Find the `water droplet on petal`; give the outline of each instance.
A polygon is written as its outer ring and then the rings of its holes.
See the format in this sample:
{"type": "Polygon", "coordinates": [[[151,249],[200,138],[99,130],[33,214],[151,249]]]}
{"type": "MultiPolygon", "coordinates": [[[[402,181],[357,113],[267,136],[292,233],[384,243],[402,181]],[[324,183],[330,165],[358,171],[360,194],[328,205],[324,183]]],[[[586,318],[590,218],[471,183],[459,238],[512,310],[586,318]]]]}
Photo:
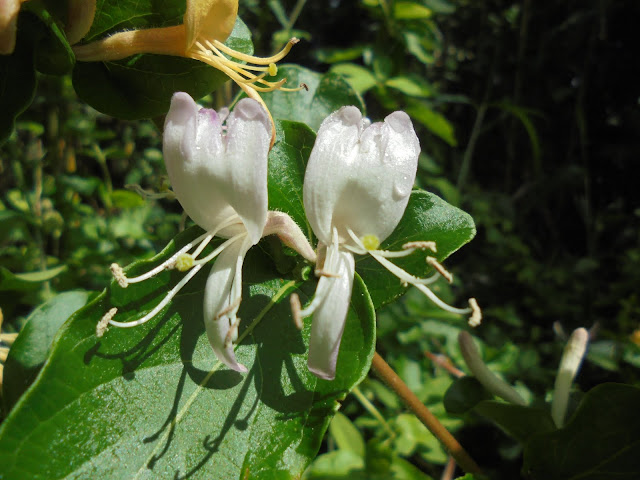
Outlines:
{"type": "Polygon", "coordinates": [[[401,179],[394,181],[393,192],[393,199],[397,201],[402,199],[409,195],[411,191],[412,187],[412,183],[407,175],[403,175],[401,179]]]}

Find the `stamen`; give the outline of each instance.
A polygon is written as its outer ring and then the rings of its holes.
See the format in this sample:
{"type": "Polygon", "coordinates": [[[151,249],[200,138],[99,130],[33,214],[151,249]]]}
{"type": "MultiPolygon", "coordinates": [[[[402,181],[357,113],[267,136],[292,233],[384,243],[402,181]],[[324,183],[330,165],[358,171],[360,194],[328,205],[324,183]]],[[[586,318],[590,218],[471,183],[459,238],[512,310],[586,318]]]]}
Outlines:
{"type": "Polygon", "coordinates": [[[316,269],[314,273],[318,277],[323,277],[340,278],[339,274],[329,272],[322,269],[316,269]]]}
{"type": "Polygon", "coordinates": [[[480,308],[475,298],[471,298],[468,300],[471,310],[472,310],[472,314],[467,323],[472,327],[476,327],[480,325],[482,320],[482,313],[480,308]]]}
{"type": "Polygon", "coordinates": [[[140,319],[129,322],[119,322],[111,320],[107,323],[118,327],[125,328],[134,327],[145,323],[159,313],[195,275],[202,267],[200,263],[199,265],[195,265],[165,297],[152,311],[140,319]]]}
{"type": "Polygon", "coordinates": [[[227,240],[221,245],[217,248],[211,253],[205,257],[201,259],[194,261],[194,265],[200,265],[208,262],[217,256],[225,249],[230,245],[239,239],[246,236],[247,234],[245,231],[227,240]]]}
{"type": "Polygon", "coordinates": [[[235,321],[231,323],[228,331],[224,341],[224,346],[225,348],[229,347],[232,343],[236,341],[238,337],[238,329],[240,322],[240,318],[235,318],[235,321]]]}
{"type": "Polygon", "coordinates": [[[408,242],[401,246],[404,249],[420,249],[422,250],[429,249],[435,253],[437,252],[436,246],[436,242],[432,241],[411,241],[413,242],[408,242]]]}
{"type": "Polygon", "coordinates": [[[116,263],[112,263],[110,267],[112,274],[117,282],[121,288],[127,288],[128,284],[128,280],[125,275],[123,269],[116,263]]]}
{"type": "Polygon", "coordinates": [[[237,297],[233,302],[218,313],[214,319],[214,321],[220,320],[220,319],[228,314],[233,311],[238,309],[238,308],[241,303],[241,297],[237,297]]]}
{"type": "Polygon", "coordinates": [[[303,321],[301,314],[302,309],[299,297],[297,293],[292,293],[290,296],[290,304],[292,312],[292,317],[295,325],[298,330],[302,330],[304,326],[303,321]]]}
{"type": "Polygon", "coordinates": [[[431,265],[436,271],[446,279],[449,283],[453,283],[453,276],[450,272],[446,270],[444,266],[438,262],[436,258],[428,256],[426,259],[427,264],[431,265]]]}
{"type": "Polygon", "coordinates": [[[103,316],[96,326],[96,337],[101,338],[108,329],[108,325],[117,312],[117,308],[113,307],[103,316]]]}
{"type": "Polygon", "coordinates": [[[205,246],[217,232],[206,233],[198,237],[193,241],[187,244],[167,260],[146,273],[136,277],[131,278],[127,278],[123,271],[122,267],[115,263],[110,266],[111,270],[114,277],[118,283],[122,288],[126,288],[129,284],[141,282],[150,278],[165,270],[170,269],[174,267],[179,256],[187,252],[198,242],[202,242],[205,246]]]}
{"type": "Polygon", "coordinates": [[[207,46],[214,46],[226,54],[236,59],[259,65],[268,65],[272,63],[276,63],[287,55],[293,46],[299,42],[299,39],[293,37],[288,42],[286,46],[279,52],[277,54],[270,57],[258,57],[235,51],[218,40],[213,40],[213,42],[206,41],[207,46]]]}

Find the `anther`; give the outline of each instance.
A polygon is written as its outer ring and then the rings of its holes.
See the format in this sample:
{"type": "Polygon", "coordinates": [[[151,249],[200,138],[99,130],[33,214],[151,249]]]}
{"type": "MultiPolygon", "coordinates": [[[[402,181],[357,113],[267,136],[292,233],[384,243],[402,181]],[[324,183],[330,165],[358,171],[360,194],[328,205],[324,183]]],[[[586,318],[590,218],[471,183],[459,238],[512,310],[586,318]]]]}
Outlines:
{"type": "Polygon", "coordinates": [[[274,63],[270,63],[268,67],[268,72],[270,76],[274,76],[277,75],[278,69],[276,64],[274,63]]]}
{"type": "Polygon", "coordinates": [[[340,275],[335,273],[329,272],[322,269],[316,269],[314,273],[318,277],[341,278],[340,277],[340,275]]]}
{"type": "Polygon", "coordinates": [[[472,311],[472,313],[468,321],[469,326],[476,327],[480,325],[482,320],[482,313],[480,308],[475,298],[470,298],[468,301],[470,307],[472,311]]]}
{"type": "Polygon", "coordinates": [[[434,241],[415,241],[411,242],[408,242],[401,246],[404,249],[419,249],[423,250],[428,249],[435,253],[436,251],[437,253],[436,244],[434,241]]]}
{"type": "Polygon", "coordinates": [[[194,263],[194,258],[191,254],[187,253],[181,253],[177,258],[175,262],[175,267],[179,272],[184,272],[188,270],[193,267],[194,263]]]}
{"type": "Polygon", "coordinates": [[[439,263],[436,258],[428,256],[425,261],[434,268],[441,275],[451,284],[453,280],[453,275],[444,268],[444,266],[439,263]]]}
{"type": "Polygon", "coordinates": [[[116,263],[111,263],[110,269],[114,278],[117,282],[121,288],[127,288],[128,284],[128,281],[124,272],[122,268],[116,263]]]}
{"type": "Polygon", "coordinates": [[[306,83],[301,83],[300,85],[300,89],[301,88],[308,92],[309,90],[309,88],[306,83]]]}
{"type": "Polygon", "coordinates": [[[301,310],[302,310],[300,301],[299,296],[295,293],[290,294],[290,305],[291,307],[293,320],[295,325],[298,330],[303,330],[303,321],[301,315],[301,310]]]}
{"type": "Polygon", "coordinates": [[[229,329],[225,337],[224,343],[224,347],[226,348],[236,341],[238,337],[238,329],[240,321],[240,318],[236,318],[236,320],[231,324],[229,329]]]}
{"type": "Polygon", "coordinates": [[[98,338],[102,337],[107,330],[108,330],[108,326],[110,322],[113,318],[117,312],[117,308],[113,307],[102,317],[96,326],[96,335],[98,338]]]}

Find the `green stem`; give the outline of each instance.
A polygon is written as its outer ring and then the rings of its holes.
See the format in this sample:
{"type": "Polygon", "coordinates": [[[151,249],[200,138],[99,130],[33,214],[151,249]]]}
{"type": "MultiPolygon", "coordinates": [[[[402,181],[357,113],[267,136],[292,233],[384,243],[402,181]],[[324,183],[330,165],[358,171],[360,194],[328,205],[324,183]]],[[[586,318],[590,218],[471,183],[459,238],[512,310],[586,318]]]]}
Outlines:
{"type": "Polygon", "coordinates": [[[396,434],[391,427],[378,410],[366,397],[358,387],[356,387],[351,391],[357,399],[368,412],[377,420],[378,420],[390,436],[393,439],[396,435],[396,434]]]}

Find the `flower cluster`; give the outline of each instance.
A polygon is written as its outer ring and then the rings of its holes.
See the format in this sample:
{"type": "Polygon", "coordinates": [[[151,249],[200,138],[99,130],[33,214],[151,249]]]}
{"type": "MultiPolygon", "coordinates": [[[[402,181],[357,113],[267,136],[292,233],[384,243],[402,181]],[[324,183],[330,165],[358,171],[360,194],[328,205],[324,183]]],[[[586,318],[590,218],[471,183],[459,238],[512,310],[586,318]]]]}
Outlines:
{"type": "Polygon", "coordinates": [[[138,277],[128,279],[118,265],[112,265],[112,270],[120,286],[142,281],[168,268],[187,272],[183,278],[152,311],[140,319],[124,323],[113,320],[117,310],[111,309],[97,326],[97,334],[102,335],[108,326],[131,327],[144,323],[161,311],[187,282],[207,263],[217,257],[206,282],[203,310],[207,336],[218,359],[232,369],[243,372],[247,369],[236,361],[234,346],[238,333],[243,261],[248,250],[264,236],[274,234],[316,266],[315,272],[319,279],[313,300],[303,308],[297,295],[292,293],[291,303],[294,320],[299,327],[304,317],[313,315],[308,362],[309,369],[318,377],[330,380],[335,377],[337,357],[349,307],[355,271],[355,255],[370,255],[405,284],[415,286],[442,308],[458,314],[471,314],[470,323],[477,326],[481,318],[477,303],[471,298],[469,308],[453,308],[442,301],[427,287],[441,275],[450,279],[449,273],[431,256],[427,260],[436,270],[435,275],[426,279],[414,277],[388,259],[406,256],[420,249],[436,250],[435,242],[407,242],[399,252],[380,250],[379,246],[394,230],[404,214],[415,178],[420,147],[410,119],[406,113],[398,111],[387,116],[384,122],[371,124],[356,107],[348,106],[333,113],[322,123],[308,163],[303,186],[303,201],[308,220],[318,240],[317,255],[300,229],[287,214],[267,210],[267,158],[270,146],[270,120],[267,113],[257,101],[249,98],[240,100],[231,114],[200,108],[186,93],[175,93],[164,129],[164,158],[174,193],[189,217],[206,232],[186,245],[163,264],[138,277]],[[226,239],[220,246],[203,256],[205,248],[215,236],[226,239]]]}

